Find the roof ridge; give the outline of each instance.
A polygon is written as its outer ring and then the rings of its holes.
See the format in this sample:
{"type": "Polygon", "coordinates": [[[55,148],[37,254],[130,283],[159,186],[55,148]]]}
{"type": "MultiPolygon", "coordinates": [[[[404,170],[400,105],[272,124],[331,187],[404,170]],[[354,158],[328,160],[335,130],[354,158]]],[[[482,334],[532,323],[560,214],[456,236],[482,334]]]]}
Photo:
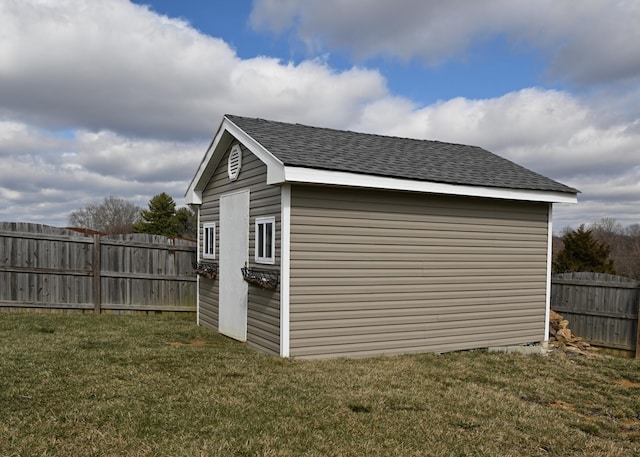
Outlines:
{"type": "Polygon", "coordinates": [[[477,148],[486,150],[480,146],[465,144],[463,143],[421,138],[414,138],[406,136],[387,135],[376,133],[356,131],[355,130],[341,129],[333,127],[325,127],[306,124],[296,122],[296,123],[277,120],[273,120],[257,117],[253,117],[229,114],[225,114],[224,117],[233,117],[264,122],[282,124],[282,125],[295,126],[321,130],[345,133],[350,133],[358,135],[364,135],[382,138],[397,139],[411,141],[437,143],[442,144],[477,148]]]}

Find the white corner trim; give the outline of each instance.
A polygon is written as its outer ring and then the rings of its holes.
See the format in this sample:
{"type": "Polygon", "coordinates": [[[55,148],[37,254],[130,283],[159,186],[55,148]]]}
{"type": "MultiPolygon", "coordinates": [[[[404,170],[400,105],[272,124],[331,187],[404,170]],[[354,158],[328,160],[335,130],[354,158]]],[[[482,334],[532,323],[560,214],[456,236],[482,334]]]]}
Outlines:
{"type": "MultiPolygon", "coordinates": [[[[197,245],[196,260],[199,264],[201,257],[201,243],[202,243],[200,227],[201,221],[201,208],[202,207],[198,206],[197,211],[197,245]]],[[[200,325],[200,275],[196,274],[196,323],[199,327],[200,325]]]]}
{"type": "Polygon", "coordinates": [[[289,357],[290,353],[290,241],[291,219],[291,188],[290,184],[284,184],[281,188],[281,246],[280,257],[281,261],[280,282],[280,357],[289,357]]]}
{"type": "Polygon", "coordinates": [[[552,212],[553,206],[550,202],[548,209],[548,223],[547,246],[547,258],[546,281],[545,306],[545,317],[543,342],[548,342],[549,338],[549,327],[551,288],[552,258],[553,258],[552,251],[553,233],[552,212]]]}
{"type": "Polygon", "coordinates": [[[316,184],[339,185],[344,186],[407,191],[463,196],[492,198],[512,200],[563,203],[577,203],[577,194],[548,191],[524,190],[450,184],[410,180],[345,172],[340,172],[297,167],[284,167],[284,177],[270,180],[268,175],[268,184],[276,184],[284,182],[292,182],[316,184]]]}

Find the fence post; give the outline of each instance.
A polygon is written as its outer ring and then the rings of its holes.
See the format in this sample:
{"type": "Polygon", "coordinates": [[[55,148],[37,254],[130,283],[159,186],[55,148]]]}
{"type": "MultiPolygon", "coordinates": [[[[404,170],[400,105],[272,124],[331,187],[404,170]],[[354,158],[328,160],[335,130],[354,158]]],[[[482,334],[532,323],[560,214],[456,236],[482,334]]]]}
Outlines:
{"type": "Polygon", "coordinates": [[[101,250],[100,237],[99,233],[94,235],[93,268],[93,293],[94,311],[97,315],[101,313],[101,250]]]}

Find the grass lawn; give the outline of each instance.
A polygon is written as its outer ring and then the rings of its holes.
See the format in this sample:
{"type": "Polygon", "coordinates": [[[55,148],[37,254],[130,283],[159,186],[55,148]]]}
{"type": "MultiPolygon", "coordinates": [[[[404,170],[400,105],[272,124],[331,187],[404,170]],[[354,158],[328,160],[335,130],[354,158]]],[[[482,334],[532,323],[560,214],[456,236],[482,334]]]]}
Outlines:
{"type": "Polygon", "coordinates": [[[640,362],[628,359],[569,357],[555,353],[547,357],[489,353],[482,351],[458,353],[315,361],[284,360],[264,355],[198,326],[188,318],[99,315],[0,314],[0,456],[463,456],[640,456],[640,362]]]}

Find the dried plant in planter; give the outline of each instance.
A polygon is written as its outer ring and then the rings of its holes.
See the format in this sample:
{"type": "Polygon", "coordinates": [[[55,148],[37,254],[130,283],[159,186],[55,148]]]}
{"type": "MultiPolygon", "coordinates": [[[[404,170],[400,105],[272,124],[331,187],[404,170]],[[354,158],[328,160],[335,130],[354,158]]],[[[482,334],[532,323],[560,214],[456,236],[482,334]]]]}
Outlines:
{"type": "Polygon", "coordinates": [[[216,263],[204,262],[194,264],[194,269],[195,273],[208,279],[213,280],[217,279],[218,269],[218,264],[216,263]]]}
{"type": "Polygon", "coordinates": [[[275,290],[279,284],[279,271],[275,270],[253,268],[245,266],[241,269],[244,280],[248,283],[267,290],[275,290]]]}

